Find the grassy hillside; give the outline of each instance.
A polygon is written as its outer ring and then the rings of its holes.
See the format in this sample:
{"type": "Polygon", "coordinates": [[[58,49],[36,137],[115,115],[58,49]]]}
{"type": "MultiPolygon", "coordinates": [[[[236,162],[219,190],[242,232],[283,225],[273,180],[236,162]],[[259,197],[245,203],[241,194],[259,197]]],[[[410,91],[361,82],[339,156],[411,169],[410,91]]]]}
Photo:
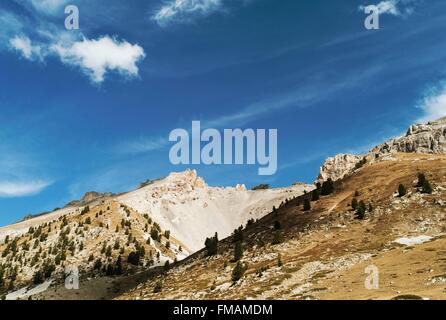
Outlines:
{"type": "Polygon", "coordinates": [[[315,199],[311,193],[290,201],[258,222],[248,226],[243,231],[243,256],[240,263],[246,268],[239,281],[233,281],[233,272],[237,264],[234,260],[236,241],[234,236],[219,242],[217,255],[209,256],[204,250],[175,265],[169,270],[122,295],[121,299],[336,299],[386,299],[415,296],[432,299],[445,298],[446,268],[445,232],[446,226],[446,155],[397,154],[371,164],[367,164],[352,175],[336,183],[334,193],[310,202],[311,210],[303,211],[305,200],[315,199]],[[364,285],[366,279],[365,268],[373,264],[379,269],[379,289],[367,290],[364,285]],[[404,245],[394,242],[400,238],[413,238],[421,235],[432,237],[424,244],[404,245]],[[433,188],[432,193],[423,193],[422,188],[416,187],[419,173],[424,173],[433,188]],[[361,220],[351,206],[353,198],[365,204],[365,216],[361,220]],[[397,190],[400,184],[405,186],[407,194],[399,198],[397,190]]]}

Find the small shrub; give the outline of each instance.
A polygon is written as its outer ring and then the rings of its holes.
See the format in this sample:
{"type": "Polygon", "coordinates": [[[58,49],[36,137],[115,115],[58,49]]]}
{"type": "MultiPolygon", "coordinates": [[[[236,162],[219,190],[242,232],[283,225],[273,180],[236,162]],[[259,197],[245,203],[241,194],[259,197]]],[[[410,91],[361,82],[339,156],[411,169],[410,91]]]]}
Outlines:
{"type": "Polygon", "coordinates": [[[270,189],[270,185],[268,184],[261,184],[257,186],[255,186],[251,189],[254,191],[259,190],[265,190],[270,189]]]}
{"type": "Polygon", "coordinates": [[[157,281],[154,288],[153,293],[160,293],[162,290],[162,283],[161,281],[157,281]]]}

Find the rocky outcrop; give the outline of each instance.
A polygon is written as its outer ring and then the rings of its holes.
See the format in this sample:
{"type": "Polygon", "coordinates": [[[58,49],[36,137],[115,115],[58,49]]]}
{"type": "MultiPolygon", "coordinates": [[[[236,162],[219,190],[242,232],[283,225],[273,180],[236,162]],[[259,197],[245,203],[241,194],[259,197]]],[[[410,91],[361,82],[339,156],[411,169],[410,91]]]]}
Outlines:
{"type": "Polygon", "coordinates": [[[322,182],[331,179],[334,181],[341,179],[347,175],[353,172],[358,162],[362,160],[364,156],[360,156],[351,154],[339,154],[334,157],[328,158],[323,165],[320,170],[320,174],[316,182],[322,182]]]}
{"type": "Polygon", "coordinates": [[[115,194],[111,193],[101,193],[93,191],[89,192],[86,192],[84,196],[79,200],[76,200],[72,201],[65,206],[67,207],[80,206],[84,206],[89,204],[95,201],[106,198],[111,197],[115,194]]]}
{"type": "Polygon", "coordinates": [[[370,162],[378,161],[389,154],[398,152],[407,153],[425,153],[429,154],[438,153],[446,153],[446,117],[426,124],[418,124],[410,126],[405,135],[388,141],[372,149],[368,154],[364,155],[340,154],[332,158],[328,158],[321,168],[319,177],[315,182],[321,182],[330,178],[335,181],[343,178],[352,173],[357,169],[361,167],[361,161],[370,162]]]}
{"type": "Polygon", "coordinates": [[[382,144],[373,149],[371,152],[376,158],[387,153],[397,152],[414,153],[446,153],[446,118],[439,119],[440,120],[426,124],[419,124],[410,126],[405,136],[393,139],[382,144]]]}

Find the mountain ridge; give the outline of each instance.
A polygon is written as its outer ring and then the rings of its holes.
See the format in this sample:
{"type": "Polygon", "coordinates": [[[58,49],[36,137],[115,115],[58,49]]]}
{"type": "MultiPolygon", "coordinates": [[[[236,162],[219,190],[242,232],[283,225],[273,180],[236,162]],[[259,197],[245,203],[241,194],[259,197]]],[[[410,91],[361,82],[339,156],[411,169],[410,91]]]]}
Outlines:
{"type": "Polygon", "coordinates": [[[446,116],[435,121],[431,121],[425,124],[416,124],[412,125],[407,129],[406,134],[389,140],[372,148],[370,151],[364,154],[339,154],[326,160],[320,169],[320,173],[316,182],[320,182],[329,179],[335,181],[341,179],[359,169],[367,163],[372,163],[392,156],[392,154],[400,152],[405,153],[415,153],[442,154],[446,153],[446,116]]]}

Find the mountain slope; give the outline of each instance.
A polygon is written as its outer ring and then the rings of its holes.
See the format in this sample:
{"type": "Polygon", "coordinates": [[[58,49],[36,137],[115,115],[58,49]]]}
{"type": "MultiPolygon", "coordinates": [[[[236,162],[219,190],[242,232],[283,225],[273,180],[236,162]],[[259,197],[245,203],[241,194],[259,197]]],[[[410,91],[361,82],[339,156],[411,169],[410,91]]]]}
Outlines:
{"type": "MultiPolygon", "coordinates": [[[[205,239],[216,232],[225,238],[236,228],[266,215],[274,206],[278,206],[286,199],[301,195],[305,190],[310,191],[314,186],[300,185],[282,189],[249,191],[242,186],[234,188],[219,188],[209,187],[193,170],[181,173],[174,173],[165,178],[146,185],[136,190],[120,195],[90,193],[80,201],[71,202],[68,207],[0,229],[0,292],[10,292],[32,283],[40,284],[44,280],[57,282],[63,279],[64,270],[68,266],[77,266],[82,277],[87,277],[128,273],[142,267],[152,268],[183,259],[203,247],[205,239]]],[[[10,294],[9,298],[18,296],[10,294]]]]}
{"type": "Polygon", "coordinates": [[[435,154],[409,154],[397,153],[365,165],[353,174],[335,183],[335,192],[312,203],[312,209],[306,212],[301,209],[305,198],[310,198],[311,194],[293,200],[245,230],[243,243],[244,251],[242,262],[246,263],[247,269],[242,279],[234,283],[231,279],[235,265],[233,261],[235,244],[232,237],[220,242],[218,256],[206,257],[205,251],[195,254],[169,271],[121,296],[122,299],[304,299],[340,298],[347,299],[388,299],[403,295],[416,295],[430,299],[446,298],[444,291],[446,253],[444,249],[446,224],[446,156],[435,154]],[[366,267],[374,264],[379,267],[380,275],[379,290],[368,290],[364,287],[366,267]],[[367,213],[364,220],[355,219],[355,214],[350,205],[354,196],[368,204],[372,204],[372,211],[367,213]],[[417,175],[423,171],[433,187],[433,194],[425,194],[415,187],[417,175]],[[409,192],[404,197],[398,198],[395,193],[400,184],[404,184],[409,192]],[[415,245],[405,246],[394,242],[401,238],[412,239],[415,245]],[[426,237],[428,243],[417,246],[415,241],[421,236],[426,237]],[[154,293],[156,283],[162,283],[162,292],[154,293]],[[407,265],[399,266],[402,261],[408,261],[407,265]]]}

